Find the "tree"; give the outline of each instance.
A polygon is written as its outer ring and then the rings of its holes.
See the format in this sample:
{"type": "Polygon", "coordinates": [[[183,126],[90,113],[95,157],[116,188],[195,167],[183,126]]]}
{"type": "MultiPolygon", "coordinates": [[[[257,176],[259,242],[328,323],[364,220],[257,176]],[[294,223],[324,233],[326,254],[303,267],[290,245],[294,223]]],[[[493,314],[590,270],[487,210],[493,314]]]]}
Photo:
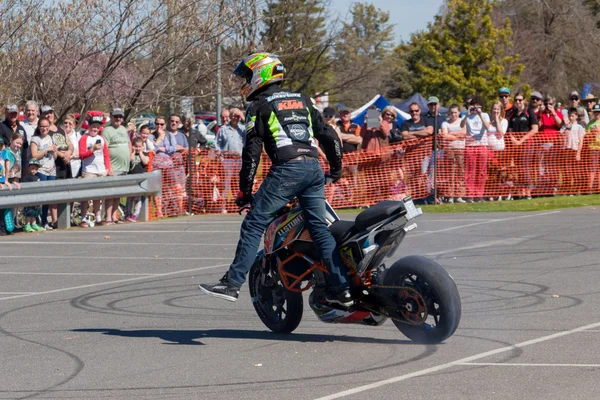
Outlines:
{"type": "MultiPolygon", "coordinates": [[[[207,0],[74,0],[55,4],[42,4],[33,16],[26,21],[27,25],[19,35],[12,35],[9,45],[16,50],[2,66],[11,72],[9,77],[1,77],[13,85],[11,93],[15,100],[35,99],[42,103],[53,105],[60,116],[73,111],[83,114],[91,107],[109,108],[118,105],[125,109],[127,115],[150,108],[159,111],[183,97],[194,96],[209,98],[214,95],[215,47],[245,27],[241,22],[246,20],[247,11],[233,1],[207,0]],[[199,86],[206,90],[200,94],[195,89],[199,86]]],[[[258,25],[257,21],[248,21],[249,25],[258,25]]]]}
{"type": "Polygon", "coordinates": [[[384,93],[389,83],[389,77],[393,68],[393,61],[390,56],[393,44],[393,26],[389,22],[389,13],[377,8],[373,4],[355,3],[350,10],[351,19],[347,22],[342,22],[342,27],[334,44],[334,53],[333,74],[335,83],[328,93],[338,102],[343,103],[351,107],[360,106],[377,94],[384,93]]]}
{"type": "Polygon", "coordinates": [[[291,90],[312,94],[321,91],[329,86],[331,82],[330,67],[332,63],[331,52],[335,34],[326,29],[326,9],[322,0],[277,0],[267,2],[267,7],[263,14],[265,29],[262,36],[262,42],[266,51],[276,53],[282,61],[286,69],[286,78],[283,85],[291,90]]]}
{"type": "MultiPolygon", "coordinates": [[[[549,0],[530,2],[525,2],[518,0],[505,0],[497,4],[495,11],[496,18],[509,18],[513,29],[514,51],[522,54],[521,61],[526,67],[521,77],[522,81],[530,83],[533,88],[547,94],[552,94],[566,101],[570,92],[581,87],[588,82],[599,82],[600,72],[595,66],[600,55],[600,36],[595,26],[596,20],[585,5],[586,0],[549,0]]],[[[587,1],[588,5],[592,6],[594,2],[587,1]]]]}
{"type": "Polygon", "coordinates": [[[12,78],[19,68],[23,68],[23,52],[22,48],[26,40],[24,40],[30,21],[38,12],[39,7],[43,4],[43,0],[4,0],[2,3],[2,11],[0,14],[0,104],[15,103],[19,101],[19,88],[12,78]]]}
{"type": "MultiPolygon", "coordinates": [[[[594,16],[600,16],[600,0],[583,0],[584,5],[586,5],[590,10],[594,16]]],[[[600,21],[599,19],[596,23],[596,27],[600,29],[600,21]]]]}
{"type": "Polygon", "coordinates": [[[406,60],[408,70],[414,75],[408,79],[412,88],[426,95],[436,95],[446,102],[462,102],[468,94],[478,93],[490,100],[497,98],[496,91],[502,86],[512,87],[516,84],[524,66],[518,63],[519,56],[509,54],[512,45],[510,22],[505,19],[501,27],[497,27],[492,20],[493,0],[447,0],[445,11],[436,16],[434,22],[429,24],[427,30],[413,34],[409,43],[400,45],[396,50],[396,55],[406,60]]]}

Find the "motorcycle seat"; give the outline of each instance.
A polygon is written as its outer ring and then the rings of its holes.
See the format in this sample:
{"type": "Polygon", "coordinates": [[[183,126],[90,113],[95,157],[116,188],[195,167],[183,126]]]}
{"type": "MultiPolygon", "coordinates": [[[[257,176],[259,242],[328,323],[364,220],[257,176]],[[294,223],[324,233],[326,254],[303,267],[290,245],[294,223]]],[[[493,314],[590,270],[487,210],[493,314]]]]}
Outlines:
{"type": "Polygon", "coordinates": [[[342,239],[347,236],[350,231],[354,229],[355,221],[337,220],[329,227],[330,231],[338,244],[341,243],[342,239]]]}
{"type": "Polygon", "coordinates": [[[363,211],[357,216],[354,224],[357,230],[358,231],[362,231],[382,221],[383,221],[392,216],[399,213],[404,210],[403,203],[399,201],[395,201],[385,200],[363,211]]]}

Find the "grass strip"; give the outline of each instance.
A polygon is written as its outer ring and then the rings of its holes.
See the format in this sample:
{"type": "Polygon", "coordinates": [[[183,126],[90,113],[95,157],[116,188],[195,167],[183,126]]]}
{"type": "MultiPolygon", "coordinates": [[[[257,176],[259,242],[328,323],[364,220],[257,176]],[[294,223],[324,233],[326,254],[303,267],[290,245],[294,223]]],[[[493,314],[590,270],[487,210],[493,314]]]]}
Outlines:
{"type": "MultiPolygon", "coordinates": [[[[431,205],[417,205],[422,209],[424,213],[449,213],[472,212],[525,212],[551,210],[555,209],[584,207],[593,206],[600,206],[600,195],[596,194],[595,195],[575,196],[534,197],[533,199],[529,200],[493,201],[486,201],[479,203],[462,203],[431,205]]],[[[336,210],[337,213],[360,213],[363,209],[352,208],[354,209],[346,209],[336,210]]]]}

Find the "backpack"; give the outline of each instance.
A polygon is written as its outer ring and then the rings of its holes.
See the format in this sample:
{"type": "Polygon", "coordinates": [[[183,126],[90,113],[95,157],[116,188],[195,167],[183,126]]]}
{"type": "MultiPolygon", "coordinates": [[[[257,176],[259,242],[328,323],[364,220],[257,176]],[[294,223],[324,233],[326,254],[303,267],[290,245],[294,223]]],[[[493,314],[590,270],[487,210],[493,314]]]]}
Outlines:
{"type": "Polygon", "coordinates": [[[5,208],[3,217],[4,219],[5,230],[10,233],[15,229],[14,222],[12,214],[11,209],[6,209],[5,208]]]}

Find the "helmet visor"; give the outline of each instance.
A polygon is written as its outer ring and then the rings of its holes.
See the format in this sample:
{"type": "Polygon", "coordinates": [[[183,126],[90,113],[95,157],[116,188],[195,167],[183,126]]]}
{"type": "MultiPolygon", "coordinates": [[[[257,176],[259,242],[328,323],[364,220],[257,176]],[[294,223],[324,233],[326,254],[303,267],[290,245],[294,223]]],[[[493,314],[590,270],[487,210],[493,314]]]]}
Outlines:
{"type": "Polygon", "coordinates": [[[252,76],[252,69],[248,68],[244,61],[243,61],[238,64],[238,65],[233,71],[233,75],[243,78],[245,82],[249,82],[251,80],[252,76]]]}

